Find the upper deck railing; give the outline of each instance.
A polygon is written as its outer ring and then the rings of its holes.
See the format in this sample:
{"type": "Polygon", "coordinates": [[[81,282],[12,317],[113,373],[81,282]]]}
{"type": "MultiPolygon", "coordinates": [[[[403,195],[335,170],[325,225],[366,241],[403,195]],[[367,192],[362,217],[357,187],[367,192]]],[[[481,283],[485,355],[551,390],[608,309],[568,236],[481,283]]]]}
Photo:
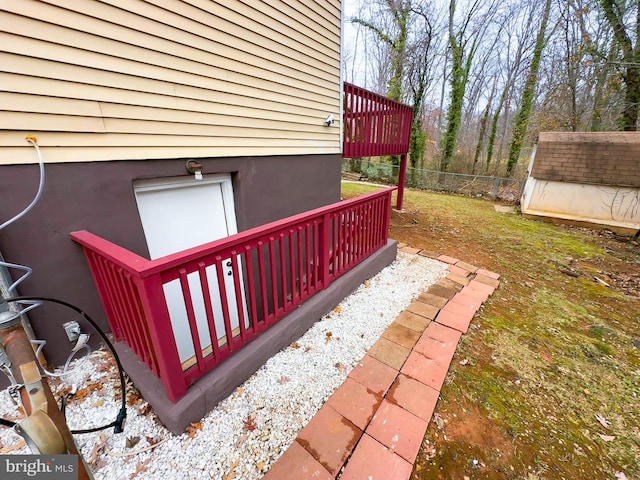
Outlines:
{"type": "Polygon", "coordinates": [[[409,149],[409,143],[411,131],[413,108],[349,83],[344,83],[343,144],[342,158],[352,158],[370,156],[407,155],[409,149]]]}

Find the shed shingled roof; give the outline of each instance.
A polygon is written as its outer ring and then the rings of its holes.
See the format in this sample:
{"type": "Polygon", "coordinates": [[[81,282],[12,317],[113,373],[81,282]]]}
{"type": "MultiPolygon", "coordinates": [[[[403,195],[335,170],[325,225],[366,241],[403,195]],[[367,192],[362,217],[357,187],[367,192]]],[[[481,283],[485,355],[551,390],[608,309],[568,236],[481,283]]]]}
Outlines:
{"type": "Polygon", "coordinates": [[[591,133],[561,132],[540,132],[531,176],[537,179],[575,183],[619,186],[640,187],[640,132],[595,132],[591,133]]]}

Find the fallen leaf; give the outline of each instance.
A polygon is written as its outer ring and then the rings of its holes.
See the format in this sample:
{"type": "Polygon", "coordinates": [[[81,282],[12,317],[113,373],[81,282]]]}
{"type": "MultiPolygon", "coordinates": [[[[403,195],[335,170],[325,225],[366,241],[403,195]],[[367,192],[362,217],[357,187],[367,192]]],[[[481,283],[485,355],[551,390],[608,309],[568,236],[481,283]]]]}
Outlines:
{"type": "Polygon", "coordinates": [[[309,346],[305,348],[304,352],[306,353],[310,351],[311,349],[311,347],[309,346]]]}
{"type": "Polygon", "coordinates": [[[104,400],[100,399],[101,400],[97,400],[94,404],[93,402],[92,407],[99,407],[103,405],[104,405],[104,400]]]}
{"type": "Polygon", "coordinates": [[[331,340],[332,336],[332,332],[328,331],[327,333],[326,331],[325,343],[327,343],[331,340]]]}
{"type": "Polygon", "coordinates": [[[186,429],[187,434],[190,438],[194,438],[198,431],[202,430],[202,424],[201,422],[197,422],[195,423],[191,423],[186,429]]]}
{"type": "Polygon", "coordinates": [[[82,400],[89,395],[90,395],[90,390],[89,392],[88,388],[83,388],[78,390],[73,394],[75,399],[80,400],[82,400]]]}
{"type": "Polygon", "coordinates": [[[277,381],[278,383],[282,385],[288,383],[290,380],[290,378],[286,376],[281,376],[277,381]]]}
{"type": "Polygon", "coordinates": [[[607,442],[612,441],[616,438],[615,436],[600,434],[599,435],[602,440],[607,442]]]}
{"type": "Polygon", "coordinates": [[[140,461],[137,463],[135,472],[128,478],[132,479],[134,478],[140,473],[144,472],[149,469],[148,468],[147,466],[151,460],[151,457],[143,462],[140,461]]]}
{"type": "Polygon", "coordinates": [[[265,462],[260,462],[256,464],[256,468],[261,471],[264,470],[265,466],[265,462]]]}
{"type": "Polygon", "coordinates": [[[248,436],[247,435],[243,435],[239,437],[235,444],[235,446],[236,448],[240,448],[248,438],[248,436]]]}
{"type": "Polygon", "coordinates": [[[442,417],[437,413],[436,412],[433,416],[433,420],[434,420],[436,424],[439,429],[443,429],[445,425],[445,423],[442,417]]]}
{"type": "Polygon", "coordinates": [[[368,279],[364,284],[365,288],[369,288],[370,286],[370,282],[368,279]]]}
{"type": "Polygon", "coordinates": [[[242,396],[244,393],[244,389],[242,387],[238,387],[236,390],[237,394],[240,396],[242,396]]]}
{"type": "Polygon", "coordinates": [[[256,430],[257,426],[254,419],[250,414],[243,422],[246,429],[246,430],[250,432],[256,430]]]}
{"type": "Polygon", "coordinates": [[[138,402],[141,398],[139,394],[135,393],[131,393],[128,397],[127,399],[127,403],[130,407],[131,406],[138,402]]]}
{"type": "Polygon", "coordinates": [[[89,455],[87,459],[87,463],[95,465],[101,455],[104,451],[106,447],[106,438],[103,434],[99,435],[100,441],[94,446],[89,455]]]}
{"type": "Polygon", "coordinates": [[[294,342],[290,344],[291,348],[297,349],[301,347],[300,346],[297,342],[294,342]]]}
{"type": "Polygon", "coordinates": [[[0,450],[0,454],[4,454],[21,448],[26,445],[26,442],[21,437],[16,444],[1,448],[0,450]]]}
{"type": "Polygon", "coordinates": [[[234,461],[226,475],[223,475],[223,480],[232,480],[236,478],[235,468],[240,464],[240,460],[239,459],[235,461],[234,461]]]}
{"type": "Polygon", "coordinates": [[[139,435],[134,437],[127,437],[125,442],[126,448],[132,448],[139,443],[140,439],[139,435]]]}
{"type": "Polygon", "coordinates": [[[610,424],[604,417],[599,414],[596,414],[595,417],[598,421],[603,427],[608,428],[610,424]]]}
{"type": "Polygon", "coordinates": [[[334,312],[339,314],[341,312],[341,308],[342,307],[338,306],[334,308],[334,312]]]}
{"type": "Polygon", "coordinates": [[[151,407],[149,403],[145,402],[140,402],[142,403],[137,403],[133,405],[133,407],[139,415],[143,416],[148,414],[151,410],[151,407]]]}
{"type": "Polygon", "coordinates": [[[154,445],[158,443],[159,439],[155,437],[147,436],[145,437],[149,445],[154,445]]]}

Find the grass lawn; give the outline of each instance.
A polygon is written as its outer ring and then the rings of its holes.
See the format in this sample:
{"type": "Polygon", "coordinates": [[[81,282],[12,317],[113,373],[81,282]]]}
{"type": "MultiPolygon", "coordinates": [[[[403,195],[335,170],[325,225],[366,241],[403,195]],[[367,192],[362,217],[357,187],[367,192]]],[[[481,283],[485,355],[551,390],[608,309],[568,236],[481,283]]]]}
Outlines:
{"type": "MultiPolygon", "coordinates": [[[[405,191],[405,212],[391,212],[390,237],[430,252],[450,255],[501,275],[501,285],[486,304],[459,346],[438,404],[421,449],[412,479],[616,479],[616,472],[623,472],[629,480],[640,479],[640,244],[602,232],[553,225],[523,218],[517,213],[497,213],[490,201],[427,192],[405,191]]],[[[375,190],[367,185],[346,183],[342,187],[345,199],[375,190]]]]}

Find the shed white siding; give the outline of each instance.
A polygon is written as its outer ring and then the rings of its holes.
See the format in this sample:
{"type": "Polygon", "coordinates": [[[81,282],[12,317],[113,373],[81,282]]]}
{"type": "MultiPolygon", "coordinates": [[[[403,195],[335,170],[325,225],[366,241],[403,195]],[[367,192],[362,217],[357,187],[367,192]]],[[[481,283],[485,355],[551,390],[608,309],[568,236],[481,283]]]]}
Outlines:
{"type": "Polygon", "coordinates": [[[49,162],[64,162],[159,158],[323,154],[340,152],[340,124],[323,125],[328,113],[340,118],[340,0],[283,0],[259,1],[219,0],[0,0],[0,164],[33,163],[35,156],[23,137],[28,134],[35,135],[49,162]]]}

